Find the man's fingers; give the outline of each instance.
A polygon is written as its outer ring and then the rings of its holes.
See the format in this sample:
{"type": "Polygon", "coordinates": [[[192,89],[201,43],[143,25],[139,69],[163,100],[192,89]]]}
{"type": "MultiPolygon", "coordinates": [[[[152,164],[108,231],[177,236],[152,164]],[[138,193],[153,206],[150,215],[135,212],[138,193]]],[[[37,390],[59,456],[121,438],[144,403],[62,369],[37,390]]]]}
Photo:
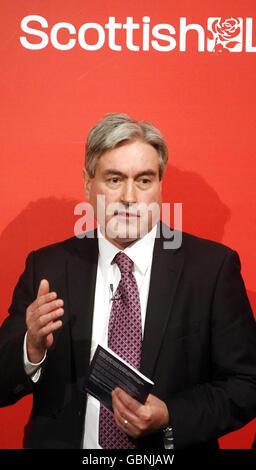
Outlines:
{"type": "MultiPolygon", "coordinates": [[[[117,393],[112,392],[113,400],[113,404],[114,416],[116,423],[121,430],[131,437],[135,438],[139,438],[145,428],[144,422],[141,422],[138,416],[128,408],[124,404],[119,398],[117,393]]],[[[140,406],[144,406],[141,403],[140,406]]]]}
{"type": "Polygon", "coordinates": [[[118,387],[112,393],[112,401],[115,419],[119,427],[129,435],[135,438],[145,435],[155,430],[163,429],[169,423],[169,413],[166,404],[156,396],[149,394],[147,401],[144,405],[140,403],[118,387]],[[128,423],[124,428],[123,424],[127,419],[128,423]]]}
{"type": "Polygon", "coordinates": [[[53,322],[55,321],[64,314],[64,309],[62,308],[58,308],[57,310],[53,310],[48,313],[46,313],[38,318],[38,325],[39,329],[43,328],[46,325],[51,322],[53,322]]]}
{"type": "Polygon", "coordinates": [[[61,299],[57,299],[56,301],[57,294],[54,292],[52,292],[35,299],[33,303],[28,307],[27,311],[28,315],[32,318],[32,317],[39,316],[43,314],[48,313],[52,310],[56,309],[63,306],[63,300],[61,299]]]}
{"type": "Polygon", "coordinates": [[[62,326],[62,321],[60,320],[55,320],[57,321],[53,321],[49,322],[43,327],[38,331],[38,337],[45,338],[52,333],[58,329],[62,326]]]}
{"type": "Polygon", "coordinates": [[[37,298],[28,307],[26,311],[26,322],[28,335],[27,336],[27,348],[28,356],[31,361],[36,363],[41,360],[46,349],[47,349],[53,344],[53,337],[52,333],[62,326],[62,322],[59,318],[65,313],[63,308],[64,303],[62,299],[57,299],[57,295],[56,292],[50,292],[50,288],[48,280],[42,278],[38,289],[37,298]]]}
{"type": "Polygon", "coordinates": [[[51,292],[41,296],[34,301],[32,305],[33,305],[34,310],[39,307],[50,302],[55,299],[56,299],[57,295],[55,292],[51,292]]]}
{"type": "Polygon", "coordinates": [[[39,286],[38,291],[37,298],[38,298],[50,292],[50,288],[48,280],[44,279],[42,279],[39,286]]]}
{"type": "Polygon", "coordinates": [[[64,314],[64,309],[62,308],[64,304],[63,299],[57,299],[57,294],[54,292],[49,292],[49,284],[47,280],[42,280],[39,287],[38,292],[38,297],[34,301],[27,309],[27,316],[26,321],[29,334],[29,340],[36,344],[40,344],[37,342],[42,340],[39,339],[57,329],[63,324],[60,320],[58,323],[58,318],[64,314]],[[54,326],[50,325],[55,322],[54,326]],[[49,324],[49,328],[45,328],[49,324]]]}
{"type": "Polygon", "coordinates": [[[125,391],[118,387],[113,391],[112,396],[116,397],[116,399],[119,403],[122,406],[129,409],[129,410],[135,414],[137,414],[139,410],[143,405],[128,394],[125,391]]]}
{"type": "Polygon", "coordinates": [[[51,345],[53,338],[48,338],[51,334],[62,326],[62,322],[60,318],[64,313],[64,308],[59,308],[48,313],[43,315],[40,315],[37,319],[32,322],[28,328],[28,335],[27,339],[29,345],[40,349],[44,349],[48,347],[47,342],[50,341],[49,345],[51,345]]]}
{"type": "Polygon", "coordinates": [[[62,299],[57,299],[57,300],[46,302],[48,303],[44,303],[40,306],[37,306],[37,316],[40,317],[45,315],[58,309],[63,307],[64,303],[62,299]]]}
{"type": "Polygon", "coordinates": [[[139,421],[138,415],[140,410],[143,405],[134,399],[121,389],[117,388],[112,392],[113,406],[114,411],[119,422],[120,425],[125,419],[136,427],[139,421]]]}
{"type": "Polygon", "coordinates": [[[63,303],[63,299],[57,299],[57,300],[43,304],[40,308],[38,306],[36,310],[31,312],[31,315],[28,316],[27,325],[29,331],[32,335],[41,337],[45,334],[49,334],[47,333],[44,328],[47,324],[51,324],[52,322],[56,322],[56,320],[64,314],[63,303]]]}
{"type": "Polygon", "coordinates": [[[49,283],[46,279],[42,279],[40,283],[36,299],[32,302],[28,308],[28,311],[30,314],[34,312],[37,308],[46,303],[50,302],[55,299],[56,299],[57,295],[56,292],[49,292],[49,283]]]}
{"type": "Polygon", "coordinates": [[[114,410],[114,418],[118,427],[124,432],[128,435],[132,437],[136,437],[138,433],[137,427],[133,425],[132,421],[128,419],[128,416],[125,417],[120,414],[118,410],[114,410]],[[128,423],[124,425],[124,422],[126,422],[128,423]]]}

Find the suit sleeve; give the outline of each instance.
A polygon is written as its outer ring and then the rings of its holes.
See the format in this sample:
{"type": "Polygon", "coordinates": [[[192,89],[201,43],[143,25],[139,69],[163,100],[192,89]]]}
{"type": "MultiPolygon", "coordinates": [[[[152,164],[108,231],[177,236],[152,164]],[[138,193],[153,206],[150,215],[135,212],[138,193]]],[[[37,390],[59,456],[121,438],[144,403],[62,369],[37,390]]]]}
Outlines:
{"type": "Polygon", "coordinates": [[[14,403],[27,394],[32,392],[32,382],[24,371],[23,354],[23,348],[24,338],[26,331],[26,324],[25,319],[27,307],[32,303],[36,296],[34,291],[33,280],[33,253],[31,253],[26,260],[26,265],[24,273],[22,274],[14,291],[12,302],[9,311],[9,315],[2,324],[0,331],[0,375],[1,379],[0,384],[0,406],[7,406],[14,403]]]}
{"type": "Polygon", "coordinates": [[[200,383],[190,389],[186,389],[169,399],[167,404],[173,429],[175,448],[182,448],[200,444],[240,428],[256,416],[256,329],[255,322],[240,273],[240,263],[238,255],[230,250],[226,256],[217,277],[212,303],[209,340],[211,344],[211,378],[208,383],[200,383]]]}

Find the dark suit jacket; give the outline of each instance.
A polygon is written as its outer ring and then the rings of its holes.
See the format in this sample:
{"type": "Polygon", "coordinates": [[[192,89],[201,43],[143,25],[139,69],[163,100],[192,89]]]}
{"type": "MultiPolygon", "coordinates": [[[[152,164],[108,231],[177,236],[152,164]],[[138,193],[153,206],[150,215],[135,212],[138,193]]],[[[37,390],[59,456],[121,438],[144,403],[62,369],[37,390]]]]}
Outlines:
{"type": "MultiPolygon", "coordinates": [[[[173,428],[175,448],[216,448],[218,437],[244,425],[256,416],[256,327],[240,272],[240,262],[237,254],[225,246],[183,233],[183,242],[181,248],[176,250],[164,250],[162,238],[156,239],[153,260],[142,353],[141,371],[155,382],[153,393],[167,403],[173,428]]],[[[32,415],[25,431],[24,446],[31,448],[79,448],[81,444],[86,405],[86,398],[83,387],[89,363],[95,284],[98,254],[97,238],[71,239],[43,248],[30,254],[27,259],[26,268],[15,289],[8,317],[0,330],[0,406],[11,404],[32,391],[34,396],[32,415]],[[54,344],[48,352],[39,382],[35,384],[25,375],[23,364],[23,343],[25,331],[25,312],[27,307],[36,297],[39,283],[42,278],[48,279],[50,286],[64,301],[65,312],[62,327],[55,335],[54,344]]],[[[138,447],[151,449],[164,447],[161,432],[138,441],[138,447]]]]}

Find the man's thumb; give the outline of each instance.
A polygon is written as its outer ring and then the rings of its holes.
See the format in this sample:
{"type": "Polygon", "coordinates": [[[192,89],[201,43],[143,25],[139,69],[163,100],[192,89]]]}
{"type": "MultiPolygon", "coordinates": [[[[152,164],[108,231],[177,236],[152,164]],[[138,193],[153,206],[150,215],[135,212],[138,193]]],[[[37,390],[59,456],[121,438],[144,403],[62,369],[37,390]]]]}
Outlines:
{"type": "Polygon", "coordinates": [[[39,286],[37,297],[39,297],[48,293],[49,293],[50,290],[49,283],[46,279],[42,279],[39,286]]]}

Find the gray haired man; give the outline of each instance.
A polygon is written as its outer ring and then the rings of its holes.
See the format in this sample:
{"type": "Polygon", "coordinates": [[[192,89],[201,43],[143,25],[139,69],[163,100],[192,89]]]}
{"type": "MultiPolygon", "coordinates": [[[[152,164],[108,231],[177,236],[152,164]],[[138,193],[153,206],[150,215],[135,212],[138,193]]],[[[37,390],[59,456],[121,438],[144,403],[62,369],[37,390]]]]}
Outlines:
{"type": "MultiPolygon", "coordinates": [[[[0,405],[9,405],[28,393],[33,393],[34,399],[28,434],[25,439],[25,448],[101,448],[99,436],[100,404],[96,399],[83,393],[83,386],[90,362],[98,344],[108,346],[109,321],[113,298],[112,288],[117,289],[121,278],[120,270],[113,260],[120,251],[131,260],[140,303],[141,339],[140,371],[152,379],[155,385],[145,404],[141,404],[119,388],[112,392],[113,426],[126,436],[132,448],[198,448],[217,449],[218,437],[242,426],[256,415],[256,346],[255,323],[240,273],[239,257],[234,251],[220,244],[183,233],[182,246],[172,250],[164,250],[162,225],[159,219],[162,189],[162,179],[167,161],[167,146],[160,132],[152,125],[143,121],[137,121],[123,114],[107,114],[88,134],[84,175],[86,197],[93,207],[98,223],[95,233],[83,239],[74,238],[38,250],[28,256],[26,268],[15,289],[9,316],[0,330],[0,372],[9,368],[0,387],[0,405]]],[[[110,434],[110,429],[106,426],[103,431],[110,434]]]]}

